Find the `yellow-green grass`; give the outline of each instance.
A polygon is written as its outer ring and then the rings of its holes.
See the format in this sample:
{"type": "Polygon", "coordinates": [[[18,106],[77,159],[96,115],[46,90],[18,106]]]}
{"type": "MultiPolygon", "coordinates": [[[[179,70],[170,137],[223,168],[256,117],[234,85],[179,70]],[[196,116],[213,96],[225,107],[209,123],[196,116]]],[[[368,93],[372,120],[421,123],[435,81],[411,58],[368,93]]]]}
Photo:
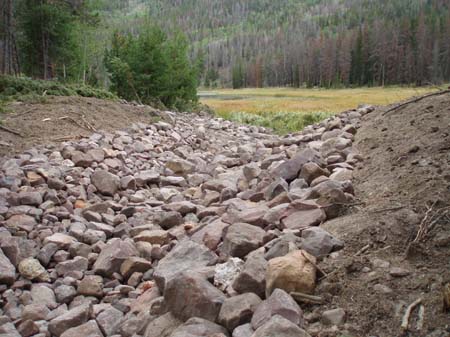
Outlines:
{"type": "Polygon", "coordinates": [[[335,113],[354,108],[361,104],[386,105],[406,99],[410,97],[422,95],[437,89],[429,87],[414,88],[414,87],[377,87],[373,88],[341,89],[302,89],[280,88],[242,89],[235,90],[231,89],[225,89],[206,91],[200,91],[200,96],[201,102],[211,107],[218,115],[226,115],[232,112],[262,113],[271,112],[326,112],[335,113]]]}
{"type": "Polygon", "coordinates": [[[212,108],[218,116],[241,123],[258,125],[272,128],[276,133],[284,134],[300,130],[307,125],[317,122],[339,112],[355,108],[360,104],[385,105],[404,100],[414,96],[419,96],[438,89],[439,88],[425,87],[418,88],[412,87],[377,87],[373,88],[339,89],[301,89],[283,88],[233,89],[199,90],[200,102],[212,108]]]}

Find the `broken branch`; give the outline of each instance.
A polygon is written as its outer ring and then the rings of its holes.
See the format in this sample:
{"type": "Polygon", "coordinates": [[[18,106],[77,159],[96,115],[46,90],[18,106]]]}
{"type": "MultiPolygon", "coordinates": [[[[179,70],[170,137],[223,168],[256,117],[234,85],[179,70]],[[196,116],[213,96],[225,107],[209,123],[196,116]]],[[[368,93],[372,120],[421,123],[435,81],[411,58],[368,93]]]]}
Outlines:
{"type": "Polygon", "coordinates": [[[23,135],[17,131],[14,130],[6,127],[2,125],[0,125],[0,129],[7,132],[11,133],[18,136],[23,137],[23,135]]]}
{"type": "Polygon", "coordinates": [[[402,319],[401,330],[404,332],[408,330],[409,321],[411,313],[415,307],[421,303],[423,299],[419,298],[408,306],[402,319]]]}
{"type": "Polygon", "coordinates": [[[309,304],[323,304],[324,301],[322,297],[318,296],[310,295],[299,292],[291,292],[290,294],[297,302],[301,302],[309,304]]]}

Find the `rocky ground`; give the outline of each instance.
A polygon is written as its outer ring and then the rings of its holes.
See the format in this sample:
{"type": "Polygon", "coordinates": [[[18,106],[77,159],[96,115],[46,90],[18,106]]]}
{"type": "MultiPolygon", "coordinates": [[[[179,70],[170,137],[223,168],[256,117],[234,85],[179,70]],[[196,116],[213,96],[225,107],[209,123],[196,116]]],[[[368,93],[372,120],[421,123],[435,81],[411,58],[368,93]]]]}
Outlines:
{"type": "Polygon", "coordinates": [[[439,337],[449,336],[448,314],[444,312],[442,290],[449,280],[449,155],[450,97],[424,99],[414,111],[407,107],[382,116],[384,110],[367,107],[345,112],[293,135],[278,137],[262,128],[238,125],[208,116],[152,111],[159,121],[151,124],[135,121],[125,130],[96,132],[84,138],[35,148],[0,160],[0,336],[98,336],[191,337],[392,336],[401,335],[439,337]],[[401,324],[407,306],[418,299],[404,329],[401,324]]]}

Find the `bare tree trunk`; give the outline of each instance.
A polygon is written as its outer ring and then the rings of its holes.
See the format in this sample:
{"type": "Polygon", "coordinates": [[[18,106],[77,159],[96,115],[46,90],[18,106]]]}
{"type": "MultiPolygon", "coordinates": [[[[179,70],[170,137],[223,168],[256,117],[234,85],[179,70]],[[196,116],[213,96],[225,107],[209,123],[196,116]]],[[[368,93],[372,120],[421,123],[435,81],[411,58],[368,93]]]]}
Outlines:
{"type": "Polygon", "coordinates": [[[0,61],[0,70],[2,74],[17,75],[19,74],[19,67],[17,51],[14,31],[13,22],[13,9],[12,0],[0,0],[1,17],[0,32],[0,44],[2,47],[3,52],[0,61]]]}

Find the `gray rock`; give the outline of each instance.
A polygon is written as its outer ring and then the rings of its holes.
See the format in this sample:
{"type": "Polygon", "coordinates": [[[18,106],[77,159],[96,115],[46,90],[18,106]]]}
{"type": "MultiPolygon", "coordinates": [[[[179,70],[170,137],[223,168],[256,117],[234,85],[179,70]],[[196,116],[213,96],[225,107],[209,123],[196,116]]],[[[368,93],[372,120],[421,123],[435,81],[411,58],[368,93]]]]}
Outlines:
{"type": "Polygon", "coordinates": [[[248,324],[246,324],[239,326],[233,330],[232,337],[250,337],[253,335],[254,331],[249,322],[248,324]]]}
{"type": "Polygon", "coordinates": [[[77,327],[86,322],[87,322],[91,315],[92,308],[87,304],[85,304],[74,308],[50,321],[48,328],[51,334],[58,337],[62,335],[66,331],[73,327],[77,327]]]}
{"type": "Polygon", "coordinates": [[[177,274],[167,283],[164,292],[164,298],[168,309],[178,318],[182,320],[186,320],[193,317],[200,317],[212,321],[216,320],[222,305],[225,300],[225,295],[200,275],[190,272],[185,272],[177,274]]]}
{"type": "Polygon", "coordinates": [[[344,324],[345,322],[346,313],[344,309],[340,308],[335,308],[337,309],[328,310],[322,313],[322,322],[326,325],[336,325],[338,326],[344,324]]]}
{"type": "Polygon", "coordinates": [[[252,251],[253,251],[260,247],[263,243],[266,232],[260,228],[249,224],[243,223],[238,223],[232,225],[228,227],[226,235],[224,239],[223,250],[226,253],[231,256],[236,257],[242,258],[252,251]]]}
{"type": "Polygon", "coordinates": [[[101,194],[108,196],[112,196],[116,193],[119,188],[120,184],[120,179],[116,176],[112,174],[107,171],[101,170],[97,170],[92,174],[91,179],[92,183],[97,189],[101,194]]]}
{"type": "Polygon", "coordinates": [[[233,283],[232,287],[239,293],[243,293],[252,292],[263,298],[265,295],[266,282],[265,277],[267,265],[267,262],[264,257],[264,249],[260,249],[249,254],[240,274],[237,277],[233,283]]]}
{"type": "Polygon", "coordinates": [[[61,334],[61,337],[103,337],[103,335],[98,326],[95,320],[90,320],[90,321],[75,327],[73,327],[61,334]]]}
{"type": "Polygon", "coordinates": [[[267,299],[258,305],[251,320],[252,327],[256,330],[267,322],[272,316],[279,315],[290,321],[296,325],[301,327],[304,325],[303,312],[293,298],[286,292],[280,289],[275,289],[268,299],[267,299]]]}
{"type": "Polygon", "coordinates": [[[311,337],[308,333],[290,321],[281,316],[277,315],[272,317],[263,325],[255,331],[255,333],[250,337],[311,337]]]}
{"type": "Polygon", "coordinates": [[[20,192],[18,196],[19,202],[22,205],[37,206],[37,207],[41,205],[43,203],[43,199],[40,193],[38,192],[20,192]]]}
{"type": "Polygon", "coordinates": [[[176,318],[169,312],[155,319],[149,323],[144,333],[144,337],[169,337],[172,333],[178,326],[182,324],[182,322],[176,318]]]}
{"type": "Polygon", "coordinates": [[[321,257],[325,256],[334,251],[340,250],[344,247],[344,243],[333,236],[329,233],[323,229],[319,227],[312,227],[306,229],[302,231],[302,239],[301,248],[305,250],[309,253],[317,257],[321,257]]]}
{"type": "Polygon", "coordinates": [[[45,320],[50,312],[50,311],[46,305],[41,303],[34,303],[25,306],[22,311],[22,315],[21,319],[25,321],[25,320],[29,320],[36,321],[45,320]]]}
{"type": "Polygon", "coordinates": [[[200,270],[207,266],[214,265],[217,261],[218,257],[205,246],[189,240],[183,240],[177,244],[173,250],[162,259],[159,262],[154,273],[154,278],[160,290],[163,291],[166,283],[172,279],[178,272],[187,271],[194,273],[196,270],[200,270]]]}
{"type": "Polygon", "coordinates": [[[139,254],[134,244],[131,240],[125,240],[113,239],[103,248],[96,261],[93,266],[93,271],[97,274],[110,277],[113,273],[119,272],[122,264],[127,258],[140,255],[139,254]]]}
{"type": "Polygon", "coordinates": [[[111,306],[103,311],[97,315],[96,320],[101,330],[105,336],[111,336],[115,334],[119,325],[120,325],[121,321],[124,316],[122,312],[111,306]]]}
{"type": "Polygon", "coordinates": [[[196,318],[191,318],[177,328],[170,336],[171,337],[225,337],[229,336],[228,332],[223,327],[219,325],[204,319],[195,317],[196,318]]]}
{"type": "Polygon", "coordinates": [[[318,164],[322,163],[321,155],[316,151],[308,148],[299,152],[291,159],[274,168],[271,172],[272,176],[280,177],[289,182],[297,178],[299,173],[305,163],[314,162],[318,164]]]}
{"type": "Polygon", "coordinates": [[[257,295],[253,293],[246,293],[225,299],[220,311],[218,318],[218,322],[222,325],[226,327],[229,331],[233,331],[237,326],[250,322],[254,312],[257,306],[261,303],[261,299],[257,295]]]}
{"type": "Polygon", "coordinates": [[[68,304],[74,299],[77,294],[77,292],[74,287],[67,285],[63,284],[55,288],[54,292],[58,303],[64,303],[68,304]]]}
{"type": "Polygon", "coordinates": [[[14,283],[16,275],[15,272],[15,268],[13,264],[10,261],[4,254],[2,249],[0,249],[0,283],[5,283],[3,284],[11,285],[14,283]]]}

